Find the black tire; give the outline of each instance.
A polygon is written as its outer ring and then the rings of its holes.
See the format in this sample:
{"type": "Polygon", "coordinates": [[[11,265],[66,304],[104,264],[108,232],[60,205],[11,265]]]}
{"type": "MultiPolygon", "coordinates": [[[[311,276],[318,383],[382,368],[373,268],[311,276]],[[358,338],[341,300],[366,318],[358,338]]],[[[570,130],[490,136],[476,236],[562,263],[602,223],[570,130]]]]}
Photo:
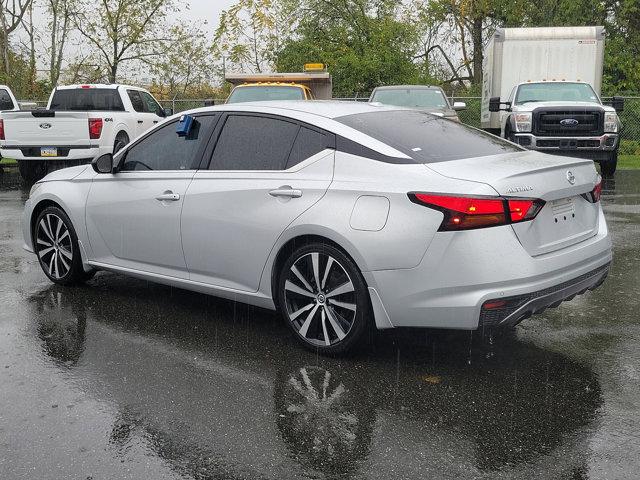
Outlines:
{"type": "Polygon", "coordinates": [[[55,206],[49,206],[38,215],[32,233],[34,248],[41,267],[46,276],[54,283],[62,285],[67,285],[84,282],[93,277],[96,271],[84,272],[77,236],[71,220],[63,210],[55,206]]]}
{"type": "Polygon", "coordinates": [[[116,138],[114,142],[114,146],[113,153],[114,155],[130,142],[130,140],[128,136],[125,132],[119,132],[116,137],[116,138]]]}
{"type": "Polygon", "coordinates": [[[284,263],[278,277],[277,290],[278,305],[287,325],[293,330],[297,339],[307,348],[327,354],[339,354],[348,351],[361,341],[370,321],[370,302],[367,288],[361,273],[353,261],[339,249],[329,244],[312,243],[301,247],[292,252],[284,263]]]}
{"type": "Polygon", "coordinates": [[[48,172],[48,168],[47,163],[43,161],[31,160],[18,160],[18,168],[21,176],[25,182],[31,184],[36,182],[44,177],[48,172]]]}
{"type": "Polygon", "coordinates": [[[600,161],[600,168],[602,176],[606,178],[610,178],[613,177],[617,168],[618,156],[618,149],[609,154],[607,159],[600,161]]]}

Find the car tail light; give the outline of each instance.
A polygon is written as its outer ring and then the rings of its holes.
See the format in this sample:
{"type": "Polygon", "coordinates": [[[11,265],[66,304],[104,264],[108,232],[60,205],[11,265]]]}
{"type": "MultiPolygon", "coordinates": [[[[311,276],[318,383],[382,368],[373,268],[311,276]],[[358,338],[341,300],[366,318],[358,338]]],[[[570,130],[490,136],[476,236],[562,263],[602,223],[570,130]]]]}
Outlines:
{"type": "Polygon", "coordinates": [[[602,190],[602,182],[601,178],[600,178],[592,191],[584,194],[582,196],[588,201],[592,203],[596,203],[600,201],[602,190]]]}
{"type": "Polygon", "coordinates": [[[102,118],[89,118],[88,122],[89,130],[89,135],[90,139],[99,139],[101,135],[103,126],[103,122],[102,118]]]}
{"type": "Polygon", "coordinates": [[[446,231],[465,230],[503,225],[531,220],[537,215],[544,205],[544,201],[536,199],[489,197],[454,196],[425,193],[410,193],[409,198],[415,203],[444,212],[444,218],[438,231],[446,231]]]}
{"type": "Polygon", "coordinates": [[[3,119],[0,119],[0,140],[5,140],[4,122],[3,119]]]}

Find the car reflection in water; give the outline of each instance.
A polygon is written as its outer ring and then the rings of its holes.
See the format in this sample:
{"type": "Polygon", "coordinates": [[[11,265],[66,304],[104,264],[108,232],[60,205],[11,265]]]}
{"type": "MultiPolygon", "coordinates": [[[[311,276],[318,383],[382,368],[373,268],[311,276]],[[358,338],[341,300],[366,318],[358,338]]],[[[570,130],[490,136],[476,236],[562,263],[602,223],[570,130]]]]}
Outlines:
{"type": "Polygon", "coordinates": [[[454,476],[461,478],[584,478],[590,433],[602,399],[595,373],[565,356],[519,340],[514,336],[495,343],[471,341],[469,335],[433,334],[417,339],[382,336],[369,350],[347,359],[320,358],[281,339],[287,330],[271,312],[110,274],[99,274],[89,287],[72,289],[49,288],[31,298],[34,325],[46,355],[75,376],[93,398],[114,404],[118,414],[109,433],[116,456],[134,437],[145,442],[181,476],[237,478],[362,478],[408,478],[454,476]],[[102,290],[109,289],[109,303],[103,302],[102,290]]]}

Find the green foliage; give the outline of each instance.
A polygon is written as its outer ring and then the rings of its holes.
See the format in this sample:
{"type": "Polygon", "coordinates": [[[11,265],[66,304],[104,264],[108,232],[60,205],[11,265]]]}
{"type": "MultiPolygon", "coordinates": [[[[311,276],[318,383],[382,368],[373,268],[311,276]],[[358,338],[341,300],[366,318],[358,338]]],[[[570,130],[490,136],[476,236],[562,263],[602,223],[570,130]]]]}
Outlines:
{"type": "Polygon", "coordinates": [[[306,62],[321,62],[327,64],[333,78],[334,96],[340,97],[371,92],[378,85],[405,83],[417,83],[428,80],[415,61],[418,40],[415,26],[396,20],[393,2],[365,0],[342,0],[330,2],[319,0],[307,0],[302,7],[305,13],[297,28],[296,36],[283,44],[276,54],[275,65],[277,71],[299,71],[306,62]]]}

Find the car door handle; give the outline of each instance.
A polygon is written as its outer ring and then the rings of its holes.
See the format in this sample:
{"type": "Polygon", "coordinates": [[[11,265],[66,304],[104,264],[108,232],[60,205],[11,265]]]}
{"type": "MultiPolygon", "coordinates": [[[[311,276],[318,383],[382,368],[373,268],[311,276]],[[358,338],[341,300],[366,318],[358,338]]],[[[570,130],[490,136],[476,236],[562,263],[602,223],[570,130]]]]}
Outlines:
{"type": "Polygon", "coordinates": [[[143,120],[138,120],[137,122],[138,124],[142,124],[143,122],[143,120]]]}
{"type": "Polygon", "coordinates": [[[269,195],[276,197],[281,197],[298,198],[302,196],[302,191],[298,189],[293,189],[290,187],[281,187],[274,190],[269,191],[269,195]]]}
{"type": "Polygon", "coordinates": [[[154,120],[153,123],[154,124],[156,124],[160,122],[158,120],[154,120]]]}
{"type": "Polygon", "coordinates": [[[155,196],[156,200],[161,201],[177,201],[180,199],[180,195],[176,193],[167,192],[163,194],[156,197],[155,196]]]}

